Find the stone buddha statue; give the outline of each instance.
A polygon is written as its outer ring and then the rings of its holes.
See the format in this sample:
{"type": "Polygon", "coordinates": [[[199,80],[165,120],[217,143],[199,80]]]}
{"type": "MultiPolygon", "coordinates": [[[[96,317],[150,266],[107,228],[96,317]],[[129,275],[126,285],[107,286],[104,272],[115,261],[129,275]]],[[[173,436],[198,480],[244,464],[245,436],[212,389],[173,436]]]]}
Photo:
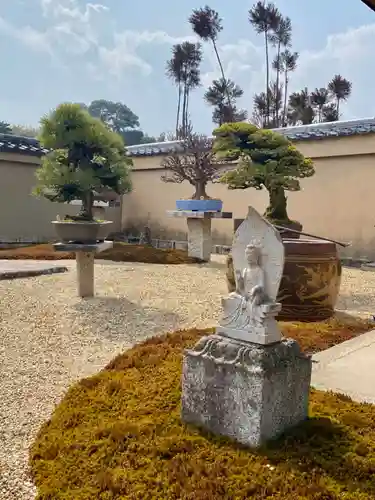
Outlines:
{"type": "Polygon", "coordinates": [[[223,316],[220,322],[220,326],[227,329],[244,330],[252,329],[254,331],[264,326],[264,323],[267,318],[274,318],[281,309],[281,305],[275,302],[268,297],[266,286],[266,279],[265,270],[262,266],[261,257],[261,247],[253,243],[246,245],[245,254],[246,267],[241,270],[235,270],[236,282],[236,290],[227,297],[222,299],[222,304],[224,312],[223,316]]]}

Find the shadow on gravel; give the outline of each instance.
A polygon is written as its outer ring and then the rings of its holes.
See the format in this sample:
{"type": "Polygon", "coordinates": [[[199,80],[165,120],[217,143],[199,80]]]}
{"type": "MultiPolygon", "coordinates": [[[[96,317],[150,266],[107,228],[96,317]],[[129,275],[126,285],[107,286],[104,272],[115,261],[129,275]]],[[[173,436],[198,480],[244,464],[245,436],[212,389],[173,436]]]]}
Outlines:
{"type": "Polygon", "coordinates": [[[87,324],[92,325],[94,332],[98,337],[112,339],[117,339],[133,341],[138,341],[153,335],[170,332],[178,329],[180,325],[180,317],[175,313],[168,310],[150,307],[144,307],[141,305],[130,301],[125,298],[103,297],[98,297],[84,299],[75,305],[76,310],[79,312],[81,321],[87,324]]]}

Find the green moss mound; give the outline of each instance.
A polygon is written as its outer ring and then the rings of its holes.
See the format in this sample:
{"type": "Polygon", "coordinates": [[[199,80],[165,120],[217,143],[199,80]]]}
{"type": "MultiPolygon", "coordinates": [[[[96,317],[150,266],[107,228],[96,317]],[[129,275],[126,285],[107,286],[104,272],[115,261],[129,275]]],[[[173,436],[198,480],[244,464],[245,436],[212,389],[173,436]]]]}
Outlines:
{"type": "Polygon", "coordinates": [[[374,328],[374,321],[361,318],[344,313],[336,312],[335,316],[327,320],[319,322],[278,322],[284,337],[296,339],[303,350],[308,353],[314,353],[319,352],[356,337],[374,328]]]}
{"type": "MultiPolygon", "coordinates": [[[[97,259],[111,260],[117,262],[134,262],[158,264],[188,264],[202,262],[198,259],[189,257],[185,251],[174,249],[159,249],[149,246],[135,245],[118,242],[114,242],[114,247],[97,254],[97,259]]],[[[45,260],[52,260],[75,259],[75,254],[71,252],[56,252],[51,244],[42,244],[40,245],[35,245],[4,250],[0,250],[0,259],[5,259],[14,260],[18,259],[45,260]]]]}
{"type": "Polygon", "coordinates": [[[375,406],[358,404],[343,396],[311,391],[311,418],[292,433],[258,452],[249,451],[221,438],[208,435],[190,426],[182,425],[180,418],[180,379],[183,348],[193,345],[199,337],[212,331],[191,330],[151,339],[118,356],[99,374],[83,380],[70,389],[50,420],[42,428],[30,451],[31,470],[38,492],[38,500],[92,500],[96,499],[163,500],[229,500],[262,499],[369,500],[375,498],[375,406]]]}

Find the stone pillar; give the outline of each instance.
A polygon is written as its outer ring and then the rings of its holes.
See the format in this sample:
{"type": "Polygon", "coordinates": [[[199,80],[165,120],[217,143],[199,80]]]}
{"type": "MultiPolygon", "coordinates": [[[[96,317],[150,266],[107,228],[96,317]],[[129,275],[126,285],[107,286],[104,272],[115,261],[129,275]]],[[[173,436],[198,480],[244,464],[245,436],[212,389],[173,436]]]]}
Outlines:
{"type": "Polygon", "coordinates": [[[182,418],[184,422],[202,427],[215,434],[231,438],[246,446],[257,448],[276,438],[308,418],[308,408],[312,361],[310,357],[302,353],[297,342],[291,339],[285,339],[274,344],[262,345],[225,338],[219,335],[212,335],[202,338],[193,349],[185,351],[183,362],[182,387],[182,418]]]}
{"type": "Polygon", "coordinates": [[[77,279],[78,295],[83,298],[88,297],[94,297],[94,252],[89,252],[77,251],[76,254],[77,279]]]}
{"type": "Polygon", "coordinates": [[[56,251],[70,252],[74,252],[76,255],[77,281],[78,295],[83,298],[86,297],[94,297],[94,264],[95,254],[102,252],[113,247],[113,241],[105,241],[100,243],[92,244],[62,243],[57,243],[53,245],[56,251]]]}
{"type": "Polygon", "coordinates": [[[197,218],[191,218],[187,217],[188,233],[188,255],[205,261],[210,261],[210,258],[212,250],[211,223],[211,217],[197,218]]]}

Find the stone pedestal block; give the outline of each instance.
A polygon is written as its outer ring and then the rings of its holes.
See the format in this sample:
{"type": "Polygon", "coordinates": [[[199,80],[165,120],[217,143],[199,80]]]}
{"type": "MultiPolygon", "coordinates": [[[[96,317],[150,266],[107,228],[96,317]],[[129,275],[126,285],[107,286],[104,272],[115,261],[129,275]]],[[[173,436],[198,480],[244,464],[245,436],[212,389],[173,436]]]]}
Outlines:
{"type": "Polygon", "coordinates": [[[76,252],[77,279],[78,295],[83,298],[88,297],[94,297],[94,253],[90,252],[80,252],[76,252]]]}
{"type": "Polygon", "coordinates": [[[228,212],[215,212],[183,210],[166,211],[169,217],[186,218],[188,227],[188,255],[206,261],[210,261],[212,249],[211,224],[211,219],[228,219],[232,218],[232,213],[228,212]]]}
{"type": "Polygon", "coordinates": [[[264,346],[225,338],[219,335],[211,335],[200,340],[194,348],[185,352],[183,363],[182,388],[182,418],[185,423],[194,424],[216,434],[225,436],[249,447],[256,448],[268,441],[276,438],[308,417],[308,405],[312,363],[311,358],[301,352],[298,343],[290,339],[286,339],[271,345],[264,346]]]}
{"type": "Polygon", "coordinates": [[[113,241],[105,241],[100,243],[94,244],[59,243],[53,245],[56,251],[70,252],[74,252],[76,256],[77,284],[78,295],[83,298],[92,297],[94,296],[94,258],[95,254],[113,247],[113,241]]]}
{"type": "Polygon", "coordinates": [[[188,232],[188,255],[191,257],[198,258],[204,261],[209,261],[212,249],[211,224],[211,218],[187,218],[188,232]]]}

